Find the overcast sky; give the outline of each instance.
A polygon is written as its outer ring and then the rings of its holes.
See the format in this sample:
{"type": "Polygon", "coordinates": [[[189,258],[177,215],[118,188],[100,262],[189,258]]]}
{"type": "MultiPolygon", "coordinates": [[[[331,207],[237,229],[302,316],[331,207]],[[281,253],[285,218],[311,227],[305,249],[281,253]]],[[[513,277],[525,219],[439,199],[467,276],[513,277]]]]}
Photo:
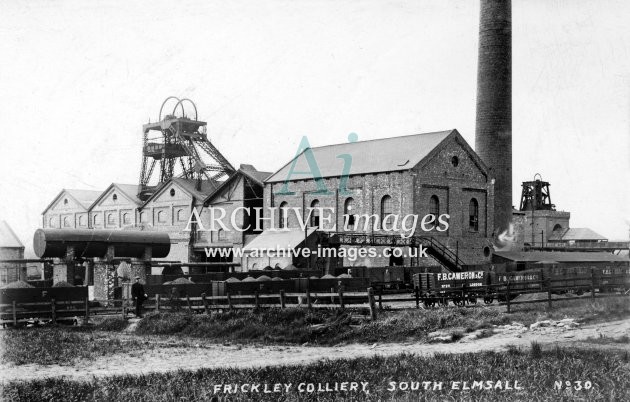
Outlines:
{"type": "MultiPolygon", "coordinates": [[[[307,135],[312,146],[345,142],[349,132],[356,132],[361,140],[456,128],[474,148],[474,138],[479,2],[469,0],[271,1],[5,1],[0,2],[0,111],[2,118],[0,154],[0,218],[8,221],[29,248],[34,230],[41,225],[41,212],[62,188],[105,189],[111,182],[134,183],[139,181],[142,124],[156,120],[161,102],[169,95],[192,98],[197,104],[201,120],[207,121],[211,140],[233,164],[250,163],[260,170],[275,171],[294,156],[302,135],[307,135]]],[[[627,239],[630,220],[628,185],[630,181],[630,1],[513,0],[513,89],[514,205],[518,206],[521,182],[539,173],[550,183],[552,200],[559,209],[571,212],[571,227],[589,227],[612,239],[627,239]]]]}

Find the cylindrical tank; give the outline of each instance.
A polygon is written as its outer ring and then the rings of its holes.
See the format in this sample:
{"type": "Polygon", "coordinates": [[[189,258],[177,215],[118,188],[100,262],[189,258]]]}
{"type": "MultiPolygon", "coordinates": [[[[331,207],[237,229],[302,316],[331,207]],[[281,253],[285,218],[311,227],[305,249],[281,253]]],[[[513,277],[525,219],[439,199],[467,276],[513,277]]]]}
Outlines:
{"type": "Polygon", "coordinates": [[[35,254],[40,258],[60,258],[65,257],[68,247],[73,247],[76,257],[92,258],[96,257],[101,258],[105,256],[110,245],[114,247],[115,257],[140,258],[144,256],[146,247],[151,247],[151,257],[156,258],[164,258],[170,253],[170,239],[168,233],[160,232],[117,230],[56,229],[39,229],[34,233],[33,245],[35,254]]]}
{"type": "Polygon", "coordinates": [[[511,47],[512,38],[511,31],[511,0],[481,0],[479,38],[478,72],[477,79],[477,98],[475,151],[489,168],[490,176],[495,179],[494,190],[494,227],[496,235],[508,229],[512,213],[512,138],[511,47]]]}

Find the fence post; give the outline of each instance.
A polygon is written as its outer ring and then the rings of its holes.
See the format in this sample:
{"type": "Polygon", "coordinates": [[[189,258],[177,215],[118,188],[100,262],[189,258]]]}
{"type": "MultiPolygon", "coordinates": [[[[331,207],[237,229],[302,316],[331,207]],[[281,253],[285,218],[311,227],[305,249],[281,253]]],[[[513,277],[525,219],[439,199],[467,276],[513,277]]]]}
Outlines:
{"type": "Polygon", "coordinates": [[[201,296],[203,304],[205,313],[208,314],[209,314],[208,303],[207,304],[206,294],[204,293],[203,292],[201,296]]]}
{"type": "Polygon", "coordinates": [[[230,292],[226,292],[227,299],[229,308],[229,310],[232,310],[233,308],[232,300],[231,297],[230,292]]]}
{"type": "Polygon", "coordinates": [[[156,302],[155,311],[159,313],[160,307],[160,294],[156,294],[155,296],[156,302]]]}
{"type": "Polygon", "coordinates": [[[85,301],[85,317],[84,324],[88,324],[89,322],[89,300],[86,296],[85,301]]]}
{"type": "Polygon", "coordinates": [[[595,278],[594,269],[592,268],[590,269],[591,273],[591,299],[594,300],[595,298],[595,278]]]}
{"type": "Polygon", "coordinates": [[[259,309],[260,307],[259,291],[255,291],[254,298],[255,296],[255,309],[259,309]]]}
{"type": "Polygon", "coordinates": [[[340,308],[343,309],[345,308],[345,306],[343,298],[343,291],[340,286],[338,293],[339,297],[339,300],[340,308]]]}
{"type": "Polygon", "coordinates": [[[306,293],[307,306],[309,310],[312,309],[312,302],[311,297],[310,290],[307,286],[306,293]]]}
{"type": "Polygon", "coordinates": [[[187,305],[189,313],[193,312],[192,311],[192,308],[189,295],[187,293],[186,295],[187,305]]]}
{"type": "Polygon", "coordinates": [[[379,299],[378,298],[379,305],[379,310],[382,310],[382,300],[383,290],[381,286],[379,289],[379,295],[378,293],[379,299]]]}
{"type": "Polygon", "coordinates": [[[510,295],[510,279],[508,275],[508,278],[506,288],[506,293],[507,309],[507,313],[509,313],[511,312],[510,295]]]}
{"type": "Polygon", "coordinates": [[[52,320],[53,324],[56,324],[56,315],[55,298],[51,299],[51,310],[52,320]]]}
{"type": "Polygon", "coordinates": [[[280,300],[280,305],[281,309],[284,309],[285,307],[285,293],[284,289],[281,289],[279,294],[280,300]]]}
{"type": "Polygon", "coordinates": [[[548,296],[548,308],[551,309],[552,307],[552,285],[551,278],[550,276],[547,280],[548,296]]]}
{"type": "Polygon", "coordinates": [[[367,289],[368,295],[369,308],[370,312],[371,320],[376,320],[377,316],[377,312],[376,310],[374,297],[373,293],[373,289],[371,287],[367,289]]]}
{"type": "Polygon", "coordinates": [[[16,306],[16,302],[15,299],[12,303],[12,307],[13,323],[14,327],[17,327],[17,313],[16,306]]]}
{"type": "Polygon", "coordinates": [[[419,288],[416,286],[415,288],[414,286],[415,300],[416,304],[416,308],[419,308],[420,304],[419,292],[419,288]]]}

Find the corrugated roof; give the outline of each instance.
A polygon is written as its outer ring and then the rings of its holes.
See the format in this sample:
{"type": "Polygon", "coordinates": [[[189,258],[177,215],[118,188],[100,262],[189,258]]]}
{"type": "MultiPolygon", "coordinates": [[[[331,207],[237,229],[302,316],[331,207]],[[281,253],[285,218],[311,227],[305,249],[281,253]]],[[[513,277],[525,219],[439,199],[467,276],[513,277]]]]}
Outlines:
{"type": "Polygon", "coordinates": [[[280,250],[294,249],[298,246],[309,236],[315,232],[316,228],[307,228],[306,232],[298,228],[299,229],[294,229],[274,231],[267,230],[260,234],[243,248],[243,251],[251,251],[255,249],[260,250],[270,250],[279,248],[280,250]]]}
{"type": "Polygon", "coordinates": [[[6,221],[2,220],[0,223],[0,248],[24,248],[24,246],[19,239],[15,233],[6,221]]]}
{"type": "Polygon", "coordinates": [[[564,230],[560,232],[554,232],[549,238],[549,240],[554,241],[591,241],[608,240],[607,238],[595,232],[589,228],[570,228],[564,230]]]}
{"type": "MultiPolygon", "coordinates": [[[[352,163],[349,175],[408,170],[415,166],[452,133],[457,133],[456,130],[443,131],[395,137],[339,144],[310,148],[320,170],[321,177],[333,177],[342,175],[345,161],[339,155],[347,154],[352,156],[352,163]]],[[[286,180],[295,159],[298,158],[290,180],[313,179],[304,151],[264,181],[269,182],[278,182],[286,180]]]]}
{"type": "Polygon", "coordinates": [[[560,262],[607,262],[628,261],[627,257],[604,252],[557,252],[535,251],[503,251],[498,251],[493,254],[512,261],[525,262],[555,261],[560,262]]]}

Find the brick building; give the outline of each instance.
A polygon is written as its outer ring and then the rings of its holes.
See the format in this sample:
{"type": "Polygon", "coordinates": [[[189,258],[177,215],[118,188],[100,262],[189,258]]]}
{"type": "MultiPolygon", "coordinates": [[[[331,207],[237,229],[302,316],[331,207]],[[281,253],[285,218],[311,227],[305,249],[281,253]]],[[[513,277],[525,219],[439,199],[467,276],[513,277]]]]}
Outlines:
{"type": "Polygon", "coordinates": [[[205,230],[195,230],[193,245],[193,255],[196,261],[217,262],[234,262],[233,250],[235,248],[241,248],[262,232],[255,229],[256,227],[262,228],[261,216],[255,213],[254,208],[263,208],[263,180],[272,173],[259,171],[250,165],[242,164],[239,169],[220,185],[216,190],[205,198],[202,208],[198,209],[199,215],[205,230]],[[224,228],[218,227],[211,231],[210,223],[211,219],[210,212],[212,208],[224,211],[226,224],[224,228]],[[214,249],[223,251],[223,256],[216,254],[212,256],[206,255],[206,249],[214,249]],[[243,230],[234,230],[231,225],[230,218],[234,212],[236,227],[243,230]]]}
{"type": "Polygon", "coordinates": [[[71,189],[63,189],[44,210],[42,214],[42,227],[47,228],[80,228],[87,229],[89,226],[89,209],[93,202],[101,195],[101,191],[71,189]]]}
{"type": "MultiPolygon", "coordinates": [[[[345,222],[351,232],[362,233],[403,234],[404,230],[390,231],[376,230],[370,225],[366,228],[359,219],[361,215],[377,215],[379,219],[391,214],[403,217],[411,213],[420,216],[415,235],[433,236],[454,252],[467,264],[490,263],[492,251],[490,239],[493,235],[493,183],[483,162],[456,130],[445,131],[325,146],[305,149],[265,181],[264,204],[266,208],[274,208],[274,222],[265,219],[266,232],[275,222],[276,226],[288,215],[286,227],[295,229],[299,226],[298,217],[289,208],[297,207],[308,214],[308,208],[320,207],[332,209],[330,222],[323,217],[312,217],[308,225],[317,227],[321,231],[343,231],[345,222]],[[428,231],[422,231],[420,223],[423,217],[430,214],[436,217],[448,213],[448,228],[444,225],[427,225],[428,231]],[[320,176],[321,180],[313,179],[320,176]]],[[[391,259],[382,256],[353,261],[345,260],[344,265],[384,266],[394,263],[391,259]]],[[[420,258],[419,264],[435,265],[433,258],[420,258]]],[[[396,263],[411,264],[410,257],[396,263]]]]}

